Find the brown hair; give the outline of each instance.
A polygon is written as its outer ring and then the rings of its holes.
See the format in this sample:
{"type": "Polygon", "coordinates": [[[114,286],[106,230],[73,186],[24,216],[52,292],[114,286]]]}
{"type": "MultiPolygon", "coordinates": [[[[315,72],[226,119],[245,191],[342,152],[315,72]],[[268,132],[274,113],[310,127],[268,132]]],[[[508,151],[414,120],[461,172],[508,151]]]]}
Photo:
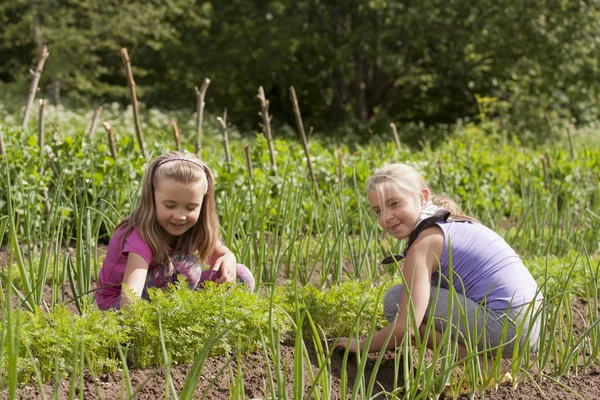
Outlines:
{"type": "Polygon", "coordinates": [[[383,193],[383,188],[388,185],[392,185],[404,196],[414,201],[418,199],[421,195],[422,189],[427,188],[430,193],[430,199],[432,203],[449,211],[454,219],[475,221],[475,219],[464,214],[460,207],[452,200],[446,196],[434,195],[421,174],[414,168],[406,164],[394,163],[385,166],[376,171],[368,180],[366,184],[366,191],[375,190],[379,193],[383,193]]]}
{"type": "Polygon", "coordinates": [[[154,189],[159,179],[172,179],[178,182],[185,183],[199,182],[205,180],[207,189],[200,212],[198,220],[189,230],[179,237],[173,250],[173,254],[190,255],[197,251],[200,260],[206,261],[214,250],[219,234],[219,223],[215,205],[214,177],[210,168],[193,154],[181,152],[167,152],[152,160],[144,172],[140,198],[137,206],[130,216],[122,220],[117,228],[122,226],[126,228],[122,244],[134,228],[138,227],[142,238],[149,246],[152,252],[152,263],[169,263],[169,274],[174,270],[167,251],[166,241],[163,230],[156,218],[156,210],[154,196],[154,189]]]}

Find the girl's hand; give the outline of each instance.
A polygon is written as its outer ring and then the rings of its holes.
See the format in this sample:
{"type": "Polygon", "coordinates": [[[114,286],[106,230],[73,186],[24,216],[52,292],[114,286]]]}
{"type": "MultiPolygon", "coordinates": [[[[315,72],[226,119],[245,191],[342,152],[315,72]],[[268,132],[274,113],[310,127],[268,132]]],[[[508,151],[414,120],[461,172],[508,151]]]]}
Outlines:
{"type": "Polygon", "coordinates": [[[212,268],[213,271],[221,271],[220,276],[215,283],[219,284],[225,282],[235,282],[236,277],[237,261],[233,253],[230,252],[223,255],[216,260],[212,268]]]}
{"type": "Polygon", "coordinates": [[[337,348],[343,348],[341,349],[349,348],[350,353],[356,353],[358,344],[359,344],[355,338],[350,339],[346,337],[340,337],[336,345],[337,348]]]}

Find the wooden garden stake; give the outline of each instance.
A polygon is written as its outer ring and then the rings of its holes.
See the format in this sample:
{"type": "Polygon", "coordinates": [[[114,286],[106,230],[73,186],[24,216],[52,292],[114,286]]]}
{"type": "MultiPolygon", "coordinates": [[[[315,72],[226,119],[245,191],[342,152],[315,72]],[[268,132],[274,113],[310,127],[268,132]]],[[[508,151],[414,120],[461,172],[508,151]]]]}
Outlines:
{"type": "Polygon", "coordinates": [[[55,79],[53,81],[53,95],[54,105],[57,106],[61,105],[61,99],[60,92],[61,84],[59,80],[55,79]]]}
{"type": "Polygon", "coordinates": [[[201,86],[200,91],[197,86],[195,89],[197,101],[196,126],[196,139],[195,150],[198,157],[201,157],[202,137],[202,131],[203,113],[205,105],[205,100],[204,102],[206,92],[210,83],[210,79],[205,78],[201,86]]]}
{"type": "MultiPolygon", "coordinates": [[[[40,99],[39,101],[40,109],[39,107],[38,130],[38,144],[40,151],[40,166],[38,169],[38,173],[41,175],[43,172],[42,166],[42,161],[44,153],[44,114],[46,103],[46,99],[40,99]]],[[[47,213],[50,211],[47,188],[44,188],[43,192],[44,206],[47,213]]]]}
{"type": "Polygon", "coordinates": [[[271,164],[274,172],[277,173],[277,169],[275,153],[273,142],[272,131],[270,123],[273,117],[269,115],[269,100],[265,98],[264,89],[260,85],[257,96],[259,99],[261,107],[261,111],[259,113],[263,120],[263,128],[265,135],[267,139],[270,156],[271,164]]]}
{"type": "MultiPolygon", "coordinates": [[[[38,127],[38,145],[40,149],[40,166],[38,169],[38,173],[41,175],[43,172],[42,162],[44,153],[44,110],[46,103],[46,99],[40,99],[39,101],[40,105],[38,127]]],[[[49,198],[48,193],[48,189],[46,186],[43,190],[44,209],[48,214],[50,211],[49,198]]],[[[56,172],[56,168],[49,153],[48,157],[52,166],[56,172]]]]}
{"type": "Polygon", "coordinates": [[[46,58],[49,56],[49,53],[46,46],[42,46],[39,57],[37,65],[35,71],[32,71],[33,77],[31,86],[29,91],[26,105],[21,125],[22,129],[26,127],[29,117],[32,105],[35,98],[36,94],[39,89],[38,86],[41,75],[46,58]]]}
{"type": "Polygon", "coordinates": [[[549,187],[548,171],[547,164],[547,159],[545,155],[541,154],[539,157],[542,163],[543,169],[544,187],[547,191],[549,187]]]}
{"type": "Polygon", "coordinates": [[[299,132],[301,136],[304,149],[307,159],[308,166],[312,181],[314,186],[316,199],[319,200],[319,192],[318,185],[312,166],[309,153],[308,144],[304,128],[297,98],[294,87],[291,85],[289,89],[291,94],[294,111],[299,132]]]}
{"type": "Polygon", "coordinates": [[[175,143],[177,151],[179,151],[181,150],[180,143],[180,133],[179,129],[175,120],[174,119],[170,121],[170,125],[171,125],[173,131],[175,143]]]}
{"type": "Polygon", "coordinates": [[[398,152],[399,151],[401,150],[401,146],[399,137],[395,123],[390,123],[394,137],[394,138],[398,152]]]}
{"type": "Polygon", "coordinates": [[[116,148],[112,127],[108,122],[104,122],[103,125],[107,131],[109,144],[110,152],[112,157],[116,162],[117,158],[117,155],[116,148]]]}
{"type": "Polygon", "coordinates": [[[3,137],[3,129],[4,128],[0,127],[0,155],[5,156],[6,154],[6,152],[3,137]]]}
{"type": "Polygon", "coordinates": [[[569,143],[570,148],[570,152],[572,159],[575,159],[576,157],[573,146],[572,138],[572,134],[569,123],[567,122],[565,122],[565,127],[567,132],[569,143]]]}
{"type": "Polygon", "coordinates": [[[133,76],[130,60],[128,54],[127,49],[121,47],[121,52],[129,86],[132,98],[133,109],[134,115],[134,119],[136,130],[137,137],[141,152],[144,158],[146,158],[146,154],[139,116],[138,103],[136,92],[136,88],[133,76]]]}
{"type": "Polygon", "coordinates": [[[91,140],[94,136],[97,125],[102,108],[101,106],[100,106],[96,108],[89,131],[89,137],[91,140]]]}
{"type": "Polygon", "coordinates": [[[227,113],[227,108],[226,110],[225,108],[223,117],[217,117],[217,120],[221,123],[223,130],[223,136],[224,140],[223,141],[225,152],[228,171],[231,172],[231,158],[229,146],[228,136],[227,113]]]}
{"type": "Polygon", "coordinates": [[[39,102],[40,107],[39,109],[38,132],[38,145],[40,149],[40,155],[42,155],[44,150],[44,113],[45,109],[46,101],[45,99],[40,99],[39,102]]]}
{"type": "Polygon", "coordinates": [[[344,158],[342,149],[340,145],[338,143],[337,147],[338,157],[338,177],[340,189],[344,188],[343,187],[343,158],[344,158]]]}
{"type": "Polygon", "coordinates": [[[252,161],[250,151],[250,144],[245,144],[247,145],[244,145],[245,154],[247,165],[249,177],[251,180],[253,176],[252,169],[252,161]]]}

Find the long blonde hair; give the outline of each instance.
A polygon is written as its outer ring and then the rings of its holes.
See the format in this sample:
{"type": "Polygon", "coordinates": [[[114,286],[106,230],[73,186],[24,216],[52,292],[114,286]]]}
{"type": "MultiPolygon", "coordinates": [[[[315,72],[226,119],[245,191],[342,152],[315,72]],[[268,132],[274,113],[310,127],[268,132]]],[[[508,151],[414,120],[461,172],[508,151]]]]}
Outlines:
{"type": "Polygon", "coordinates": [[[181,152],[167,152],[152,160],[144,172],[140,198],[137,206],[130,216],[121,221],[117,228],[122,227],[126,228],[122,244],[134,228],[138,227],[142,238],[149,246],[152,251],[152,263],[169,263],[169,273],[173,273],[173,266],[167,251],[166,240],[161,226],[156,218],[156,210],[154,196],[154,189],[159,179],[172,179],[181,183],[193,183],[206,180],[207,191],[204,197],[198,220],[189,230],[179,237],[171,253],[181,255],[191,255],[197,251],[200,260],[206,261],[214,250],[219,234],[219,223],[215,205],[215,186],[214,177],[210,168],[193,154],[181,152]]]}
{"type": "Polygon", "coordinates": [[[412,200],[416,200],[421,196],[422,190],[426,188],[430,194],[430,199],[432,203],[449,211],[454,219],[475,221],[475,219],[464,214],[460,207],[452,200],[446,196],[434,195],[421,174],[414,168],[406,164],[397,163],[393,163],[385,166],[376,171],[368,180],[366,184],[366,192],[374,190],[378,193],[383,193],[384,187],[390,185],[396,188],[402,196],[412,200]]]}

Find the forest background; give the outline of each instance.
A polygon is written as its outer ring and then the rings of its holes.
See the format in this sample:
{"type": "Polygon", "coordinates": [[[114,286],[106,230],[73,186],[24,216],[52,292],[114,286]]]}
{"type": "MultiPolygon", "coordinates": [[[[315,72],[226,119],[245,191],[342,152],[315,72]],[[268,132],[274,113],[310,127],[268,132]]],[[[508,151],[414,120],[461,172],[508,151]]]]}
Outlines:
{"type": "Polygon", "coordinates": [[[172,109],[195,108],[195,88],[206,76],[212,80],[206,111],[219,114],[227,107],[232,123],[248,129],[258,123],[256,89],[263,85],[275,123],[294,123],[288,88],[295,85],[304,119],[331,133],[355,132],[368,138],[368,128],[393,122],[437,125],[492,116],[504,121],[513,133],[540,139],[547,138],[554,122],[563,119],[577,125],[595,121],[599,113],[600,2],[592,0],[484,0],[472,1],[450,0],[341,0],[224,0],[214,1],[188,0],[13,0],[0,2],[0,102],[20,107],[31,80],[30,71],[43,44],[51,51],[39,84],[41,96],[77,109],[108,102],[128,103],[128,91],[119,49],[123,47],[129,51],[140,101],[147,107],[172,109]]]}

